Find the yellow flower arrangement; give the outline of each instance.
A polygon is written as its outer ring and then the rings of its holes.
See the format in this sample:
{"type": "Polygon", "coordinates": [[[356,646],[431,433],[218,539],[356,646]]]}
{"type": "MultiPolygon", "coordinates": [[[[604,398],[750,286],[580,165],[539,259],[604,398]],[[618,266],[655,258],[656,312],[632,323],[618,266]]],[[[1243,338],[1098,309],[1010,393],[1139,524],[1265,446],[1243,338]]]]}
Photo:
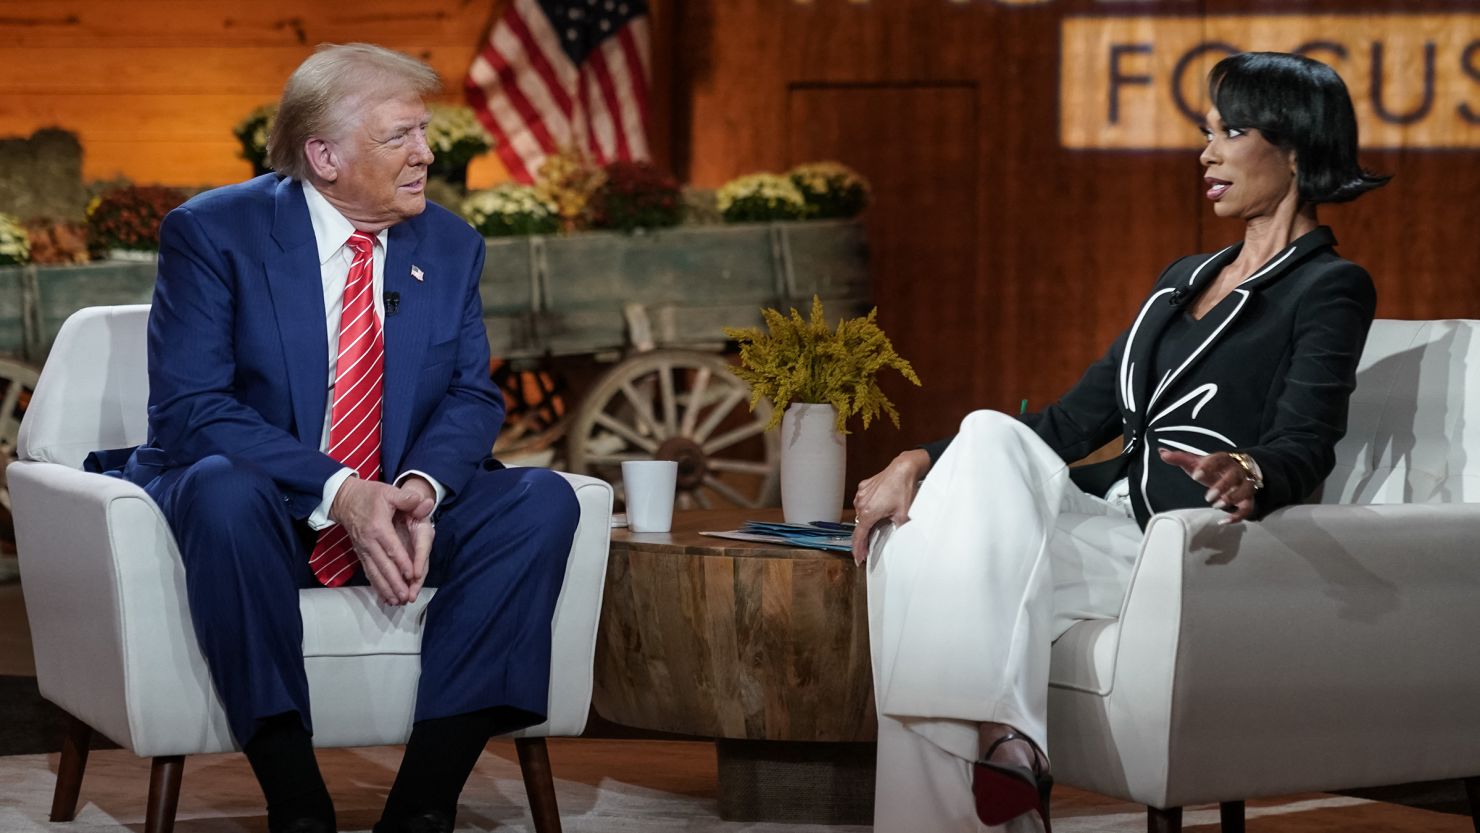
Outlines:
{"type": "Polygon", "coordinates": [[[558,207],[558,212],[567,230],[574,230],[584,224],[587,208],[592,196],[605,181],[605,174],[576,147],[568,147],[555,154],[546,158],[540,167],[535,187],[541,197],[558,207]]]}
{"type": "Polygon", "coordinates": [[[809,216],[818,219],[855,217],[869,202],[870,186],[866,179],[845,165],[830,160],[797,165],[787,174],[803,196],[811,210],[809,216]]]}
{"type": "Polygon", "coordinates": [[[882,411],[897,428],[899,423],[898,411],[876,383],[879,371],[891,367],[918,387],[922,383],[909,362],[899,355],[876,321],[876,307],[865,317],[841,320],[834,330],[826,321],[821,300],[814,295],[809,319],[804,319],[794,307],[787,316],[772,308],[761,310],[768,332],[757,328],[724,328],[725,335],[739,341],[741,365],[735,372],[752,387],[751,410],[766,396],[774,405],[768,429],[778,426],[787,407],[794,402],[831,404],[835,410],[837,431],[847,434],[846,420],[859,415],[865,430],[882,411]]]}
{"type": "Polygon", "coordinates": [[[0,265],[23,264],[30,261],[30,244],[28,232],[15,218],[8,214],[0,213],[0,265]]]}
{"type": "Polygon", "coordinates": [[[807,205],[803,195],[789,177],[768,173],[758,173],[739,177],[722,186],[716,194],[717,208],[727,222],[763,222],[798,219],[806,215],[807,205]]]}

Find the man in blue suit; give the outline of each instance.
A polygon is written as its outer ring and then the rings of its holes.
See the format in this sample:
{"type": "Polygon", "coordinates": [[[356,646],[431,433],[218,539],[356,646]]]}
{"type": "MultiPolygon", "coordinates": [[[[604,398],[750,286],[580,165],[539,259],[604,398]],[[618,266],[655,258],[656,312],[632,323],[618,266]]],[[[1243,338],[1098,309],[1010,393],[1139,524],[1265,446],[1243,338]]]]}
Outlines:
{"type": "Polygon", "coordinates": [[[334,810],[314,759],[298,600],[299,588],[368,583],[386,606],[413,602],[424,585],[438,588],[427,609],[414,730],[376,833],[452,830],[459,793],[487,739],[546,719],[552,615],[578,516],[575,495],[562,478],[542,469],[503,469],[489,454],[503,417],[503,401],[488,376],[489,351],[478,292],[485,245],[467,223],[425,199],[428,112],[423,100],[440,82],[426,64],[380,47],[356,44],[322,48],[296,70],[285,87],[268,150],[276,174],[201,194],[170,214],[162,224],[158,279],[149,323],[150,443],[136,452],[129,470],[163,509],[182,552],[194,627],[231,726],[264,789],[271,831],[334,831],[334,810]]]}

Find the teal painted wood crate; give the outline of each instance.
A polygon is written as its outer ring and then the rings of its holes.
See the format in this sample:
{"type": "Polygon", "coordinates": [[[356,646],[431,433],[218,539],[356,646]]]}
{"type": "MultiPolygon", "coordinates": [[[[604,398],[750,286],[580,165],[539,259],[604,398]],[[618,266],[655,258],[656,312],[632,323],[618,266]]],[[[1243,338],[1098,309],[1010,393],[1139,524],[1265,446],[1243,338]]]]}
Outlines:
{"type": "MultiPolygon", "coordinates": [[[[862,225],[853,221],[815,221],[766,224],[691,226],[637,233],[591,232],[556,236],[489,239],[481,292],[493,354],[509,358],[608,352],[630,346],[633,315],[646,319],[657,346],[700,346],[722,343],[722,327],[758,325],[761,306],[806,308],[814,292],[825,301],[830,318],[865,313],[871,301],[866,246],[862,225]]],[[[67,315],[86,306],[149,303],[155,274],[153,262],[106,261],[87,265],[0,267],[0,352],[40,364],[67,315]]]]}

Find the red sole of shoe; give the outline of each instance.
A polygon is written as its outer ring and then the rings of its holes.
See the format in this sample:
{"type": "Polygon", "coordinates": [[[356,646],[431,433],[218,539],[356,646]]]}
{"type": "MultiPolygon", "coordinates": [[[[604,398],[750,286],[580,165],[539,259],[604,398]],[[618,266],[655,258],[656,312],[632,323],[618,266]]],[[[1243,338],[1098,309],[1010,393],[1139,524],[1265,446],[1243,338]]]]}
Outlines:
{"type": "Polygon", "coordinates": [[[1040,807],[1038,791],[1035,785],[1023,778],[1003,771],[978,765],[974,767],[972,788],[978,817],[982,823],[991,826],[1001,825],[1026,813],[1039,811],[1040,807]]]}

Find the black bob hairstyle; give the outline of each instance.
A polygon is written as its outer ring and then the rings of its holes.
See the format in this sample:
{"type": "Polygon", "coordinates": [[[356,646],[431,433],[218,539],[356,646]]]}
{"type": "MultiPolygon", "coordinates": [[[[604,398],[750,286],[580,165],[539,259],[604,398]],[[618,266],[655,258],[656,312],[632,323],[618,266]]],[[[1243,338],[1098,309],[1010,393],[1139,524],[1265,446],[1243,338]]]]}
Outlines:
{"type": "Polygon", "coordinates": [[[1330,66],[1306,57],[1286,53],[1252,52],[1233,55],[1218,62],[1209,74],[1209,95],[1224,124],[1232,128],[1258,129],[1265,139],[1283,150],[1295,152],[1300,200],[1310,204],[1347,202],[1386,183],[1392,177],[1363,170],[1357,162],[1358,129],[1353,106],[1344,82],[1330,66]]]}

